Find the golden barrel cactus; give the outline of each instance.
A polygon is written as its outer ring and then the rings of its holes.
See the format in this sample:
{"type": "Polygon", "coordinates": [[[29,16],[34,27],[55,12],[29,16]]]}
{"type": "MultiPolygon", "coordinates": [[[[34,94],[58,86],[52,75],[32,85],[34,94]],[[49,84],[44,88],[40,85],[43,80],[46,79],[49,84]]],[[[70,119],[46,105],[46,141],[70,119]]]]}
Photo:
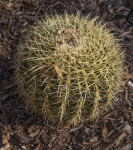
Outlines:
{"type": "Polygon", "coordinates": [[[65,121],[70,124],[75,125],[84,118],[95,120],[99,115],[99,111],[112,104],[115,94],[120,90],[123,73],[123,55],[120,51],[120,47],[117,40],[103,24],[96,22],[96,18],[92,19],[89,17],[82,18],[80,14],[74,15],[68,15],[67,13],[63,16],[55,15],[39,22],[37,26],[31,29],[23,41],[19,44],[17,52],[14,59],[14,68],[15,70],[14,75],[16,83],[18,86],[18,91],[21,96],[23,96],[26,101],[27,109],[33,112],[42,114],[47,120],[60,123],[65,121]]]}

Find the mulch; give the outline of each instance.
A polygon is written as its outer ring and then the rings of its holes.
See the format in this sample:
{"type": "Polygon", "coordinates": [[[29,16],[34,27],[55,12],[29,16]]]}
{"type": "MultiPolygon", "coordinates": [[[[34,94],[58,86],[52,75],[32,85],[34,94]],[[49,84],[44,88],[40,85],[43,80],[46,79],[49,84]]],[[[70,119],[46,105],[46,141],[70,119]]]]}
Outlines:
{"type": "Polygon", "coordinates": [[[132,59],[133,41],[133,25],[127,22],[126,18],[131,8],[131,1],[117,0],[45,0],[0,0],[0,150],[132,150],[133,148],[133,63],[132,59]],[[66,125],[57,127],[56,125],[48,124],[39,116],[27,113],[26,110],[24,101],[18,97],[12,76],[13,72],[12,65],[12,58],[16,50],[19,43],[25,36],[32,25],[36,25],[38,20],[45,17],[46,15],[58,13],[59,14],[63,14],[64,10],[71,14],[80,11],[84,17],[85,16],[91,13],[91,17],[99,16],[99,20],[101,20],[115,33],[117,37],[121,39],[122,48],[129,57],[126,57],[126,61],[125,65],[128,65],[123,83],[123,90],[118,93],[117,97],[117,101],[112,108],[101,113],[99,120],[96,123],[85,120],[77,127],[69,127],[66,125]]]}

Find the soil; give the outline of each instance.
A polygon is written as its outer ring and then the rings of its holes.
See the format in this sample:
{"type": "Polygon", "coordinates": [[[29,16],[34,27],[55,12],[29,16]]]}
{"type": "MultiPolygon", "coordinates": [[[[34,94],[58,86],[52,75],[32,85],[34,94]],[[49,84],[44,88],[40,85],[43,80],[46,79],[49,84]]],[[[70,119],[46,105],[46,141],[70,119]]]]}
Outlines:
{"type": "Polygon", "coordinates": [[[132,58],[133,44],[133,25],[127,22],[126,18],[131,8],[130,0],[127,1],[121,0],[53,0],[0,0],[0,150],[132,150],[133,148],[133,64],[132,58]],[[117,101],[113,106],[113,107],[101,113],[98,121],[94,123],[87,120],[85,120],[77,127],[73,128],[66,125],[57,127],[53,124],[48,124],[39,116],[26,112],[25,103],[18,95],[16,92],[16,87],[13,80],[12,58],[17,49],[19,43],[29,31],[32,25],[36,25],[38,20],[46,17],[44,16],[57,13],[62,15],[64,11],[66,11],[71,14],[76,14],[79,10],[84,17],[90,14],[92,18],[99,15],[98,19],[107,25],[117,37],[121,39],[122,48],[126,55],[125,65],[128,65],[123,82],[123,89],[117,94],[117,101]]]}

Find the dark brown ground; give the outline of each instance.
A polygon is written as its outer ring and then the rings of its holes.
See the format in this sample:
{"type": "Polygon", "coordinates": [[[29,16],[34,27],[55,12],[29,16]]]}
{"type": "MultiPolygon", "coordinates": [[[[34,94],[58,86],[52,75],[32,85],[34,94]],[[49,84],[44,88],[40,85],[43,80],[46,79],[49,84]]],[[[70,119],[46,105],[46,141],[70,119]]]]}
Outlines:
{"type": "Polygon", "coordinates": [[[91,12],[91,16],[99,16],[99,20],[103,20],[103,22],[107,23],[107,27],[112,29],[116,33],[116,36],[122,39],[123,49],[126,49],[126,54],[129,54],[131,57],[126,59],[132,64],[132,57],[131,55],[133,48],[133,26],[126,21],[126,17],[128,14],[131,7],[123,0],[59,0],[0,0],[0,57],[1,55],[0,64],[0,150],[40,150],[133,150],[133,79],[133,74],[132,76],[133,69],[132,65],[129,66],[123,82],[124,88],[118,95],[118,101],[111,110],[105,110],[105,112],[101,114],[99,121],[96,123],[91,123],[86,120],[76,128],[70,128],[66,126],[60,127],[57,130],[57,127],[53,125],[46,125],[45,121],[37,116],[30,115],[26,112],[24,103],[15,92],[16,88],[12,79],[13,70],[11,68],[11,62],[13,54],[16,50],[17,45],[26,33],[26,30],[36,23],[37,19],[44,18],[46,14],[54,14],[55,12],[62,14],[65,10],[71,13],[76,13],[79,9],[82,14],[86,16],[91,12]]]}

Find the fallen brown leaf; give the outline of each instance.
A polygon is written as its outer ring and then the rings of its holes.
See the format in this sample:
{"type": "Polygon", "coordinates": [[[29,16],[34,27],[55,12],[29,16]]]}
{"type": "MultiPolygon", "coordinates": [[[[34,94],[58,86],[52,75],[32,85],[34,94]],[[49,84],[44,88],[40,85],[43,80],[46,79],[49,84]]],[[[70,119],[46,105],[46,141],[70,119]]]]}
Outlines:
{"type": "Polygon", "coordinates": [[[27,21],[23,24],[24,28],[28,23],[27,21]]]}
{"type": "Polygon", "coordinates": [[[28,135],[33,138],[37,136],[39,134],[40,130],[36,130],[36,131],[31,133],[31,134],[28,135]]]}
{"type": "Polygon", "coordinates": [[[56,64],[54,67],[56,72],[61,79],[63,79],[63,77],[58,66],[56,64]]]}
{"type": "Polygon", "coordinates": [[[60,30],[57,32],[60,36],[62,34],[62,30],[60,30]]]}
{"type": "Polygon", "coordinates": [[[10,135],[8,129],[4,124],[0,123],[0,127],[2,135],[2,145],[7,144],[10,138],[10,135]]]}
{"type": "Polygon", "coordinates": [[[13,3],[8,3],[6,7],[7,10],[12,10],[13,3]]]}
{"type": "Polygon", "coordinates": [[[71,34],[75,33],[75,30],[71,29],[67,29],[63,30],[63,33],[66,34],[71,34]]]}
{"type": "Polygon", "coordinates": [[[107,137],[107,135],[108,131],[106,126],[105,125],[102,131],[102,137],[106,139],[107,137]]]}
{"type": "Polygon", "coordinates": [[[117,10],[117,12],[119,12],[123,10],[124,8],[125,10],[125,6],[120,6],[117,10]]]}

